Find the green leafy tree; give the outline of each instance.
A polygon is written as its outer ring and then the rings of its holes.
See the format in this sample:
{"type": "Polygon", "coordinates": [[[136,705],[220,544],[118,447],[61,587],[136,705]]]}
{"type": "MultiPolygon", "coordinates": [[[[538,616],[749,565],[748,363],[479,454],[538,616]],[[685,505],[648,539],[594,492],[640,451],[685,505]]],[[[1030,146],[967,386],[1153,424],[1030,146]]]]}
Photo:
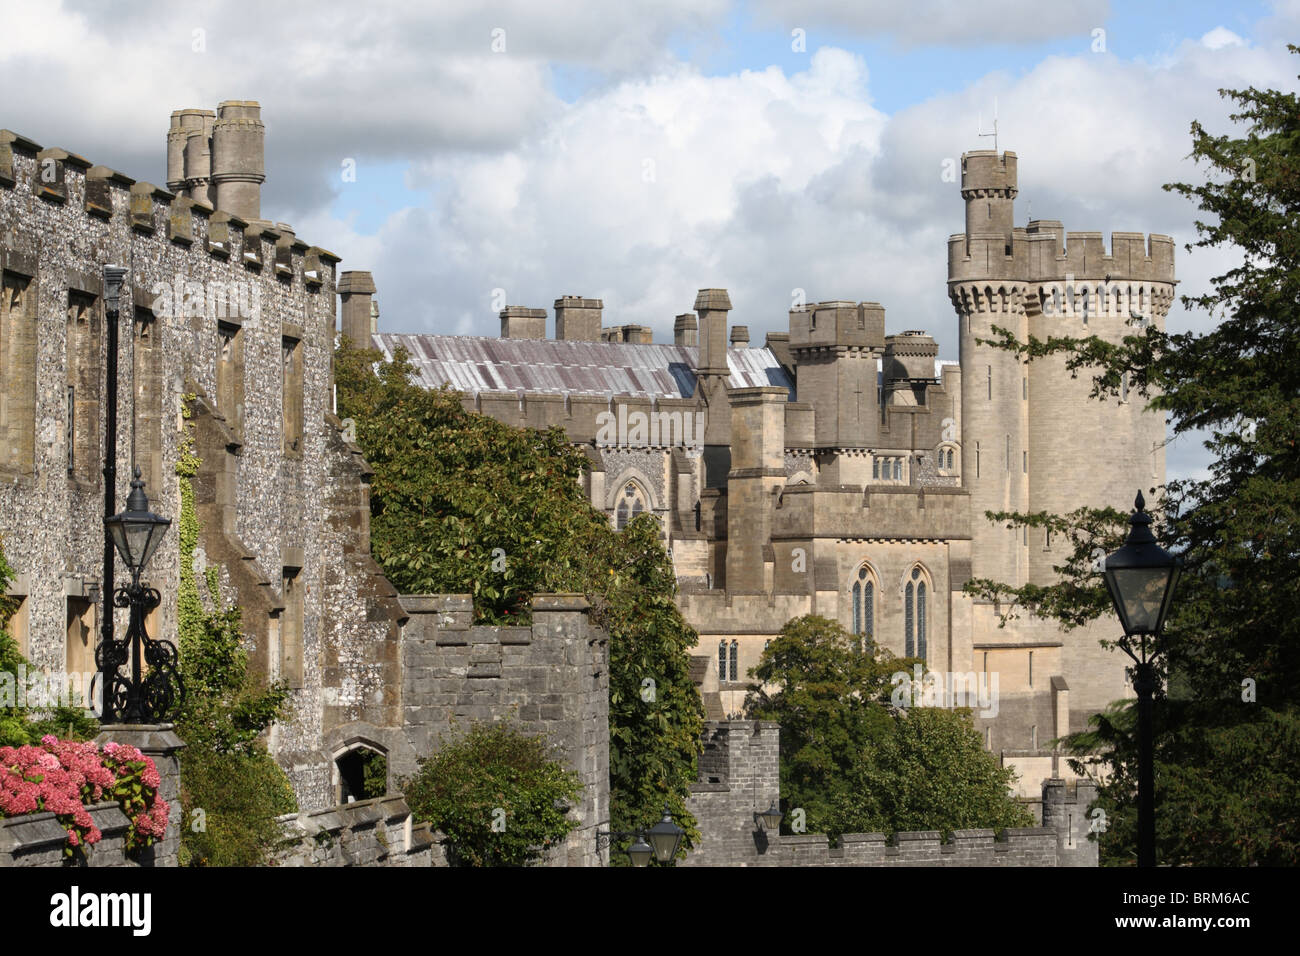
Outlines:
{"type": "Polygon", "coordinates": [[[911,662],[893,658],[887,651],[860,654],[856,640],[837,622],[814,614],[790,620],[765,649],[758,665],[749,674],[760,682],[747,693],[745,707],[747,718],[780,723],[780,779],[785,828],[790,824],[790,809],[804,809],[809,832],[832,832],[834,816],[831,809],[836,796],[849,787],[849,773],[860,750],[875,745],[889,733],[890,718],[886,707],[891,691],[890,675],[895,671],[910,668],[911,662]]]}
{"type": "Polygon", "coordinates": [[[286,715],[288,691],[283,683],[270,684],[248,667],[239,607],[223,607],[215,566],[202,578],[195,572],[194,559],[200,535],[192,482],[200,463],[193,453],[191,436],[186,432],[176,470],[180,479],[181,507],[179,522],[180,578],[178,596],[178,633],[180,669],[187,696],[175,723],[177,732],[186,745],[181,761],[182,861],[195,866],[249,866],[263,864],[282,836],[275,817],[298,809],[289,779],[267,751],[263,736],[272,724],[286,715]]]}
{"type": "Polygon", "coordinates": [[[417,773],[403,783],[403,792],[416,820],[428,823],[448,836],[450,863],[469,866],[522,866],[537,861],[547,849],[561,843],[579,824],[568,816],[568,808],[578,799],[581,784],[577,774],[567,768],[543,737],[528,734],[508,724],[474,724],[462,739],[452,742],[442,740],[436,753],[419,761],[417,773]]]}
{"type": "Polygon", "coordinates": [[[1033,814],[1008,795],[1016,780],[1013,768],[1000,766],[972,725],[968,711],[926,707],[914,707],[891,718],[890,731],[853,760],[844,785],[832,798],[828,830],[835,833],[937,830],[946,833],[959,829],[1034,826],[1033,814]]]}
{"type": "MultiPolygon", "coordinates": [[[[993,343],[1031,360],[1062,354],[1070,371],[1091,374],[1093,397],[1115,397],[1125,373],[1152,410],[1167,414],[1174,436],[1208,431],[1205,445],[1214,458],[1208,477],[1168,481],[1158,510],[1160,543],[1185,559],[1185,569],[1158,652],[1157,670],[1167,689],[1158,692],[1155,710],[1157,857],[1165,864],[1272,865],[1300,863],[1300,803],[1295,786],[1300,758],[1300,552],[1296,535],[1300,506],[1300,235],[1300,99],[1293,93],[1252,89],[1219,91],[1238,105],[1230,119],[1245,126],[1243,136],[1215,135],[1193,122],[1191,156],[1207,169],[1204,183],[1172,183],[1164,187],[1195,202],[1202,215],[1193,247],[1236,251],[1235,265],[1211,281],[1211,290],[1181,300],[1218,320],[1208,332],[1167,333],[1152,326],[1112,343],[1096,336],[1021,341],[1003,328],[993,343]]],[[[967,590],[1073,627],[1109,612],[1110,603],[1090,558],[1094,545],[1109,551],[1122,542],[1127,516],[1112,509],[1081,509],[1069,515],[998,513],[992,519],[1054,527],[1076,543],[1051,586],[1016,588],[994,581],[971,582],[967,590]]],[[[1108,810],[1108,829],[1101,842],[1104,863],[1134,861],[1137,753],[1133,704],[1124,702],[1093,718],[1088,730],[1069,741],[1079,763],[1104,772],[1099,805],[1108,810]]]]}
{"type": "Polygon", "coordinates": [[[399,590],[408,593],[465,593],[473,595],[475,621],[490,624],[525,624],[530,618],[529,601],[536,592],[582,592],[592,606],[592,621],[610,633],[611,828],[629,832],[657,821],[666,803],[687,834],[685,848],[699,836],[685,803],[696,774],[703,715],[699,694],[689,675],[689,652],[698,639],[675,606],[675,576],[654,518],[643,515],[616,533],[605,516],[591,507],[579,483],[588,459],[571,445],[562,429],[520,429],[465,410],[458,391],[420,387],[403,352],[386,361],[379,351],[354,349],[344,340],[335,356],[339,413],[355,420],[357,439],[372,469],[371,551],[399,590]]]}
{"type": "Polygon", "coordinates": [[[780,765],[784,828],[789,828],[792,809],[802,808],[809,832],[839,833],[931,829],[946,831],[963,828],[1032,825],[1032,817],[1009,796],[1014,772],[1001,768],[985,750],[966,712],[931,708],[901,709],[892,705],[897,673],[912,675],[919,659],[897,658],[884,649],[861,646],[838,622],[814,615],[791,620],[769,644],[751,675],[762,683],[751,688],[746,700],[747,717],[781,723],[780,765]]]}

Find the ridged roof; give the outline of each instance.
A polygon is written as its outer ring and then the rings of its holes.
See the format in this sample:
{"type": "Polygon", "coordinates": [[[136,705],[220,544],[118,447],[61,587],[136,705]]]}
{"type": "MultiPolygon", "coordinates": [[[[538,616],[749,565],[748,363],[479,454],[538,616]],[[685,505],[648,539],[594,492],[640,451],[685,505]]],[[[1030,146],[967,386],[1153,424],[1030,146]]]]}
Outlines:
{"type": "MultiPolygon", "coordinates": [[[[563,393],[608,396],[626,394],[649,398],[690,398],[695,390],[698,348],[693,346],[499,338],[495,337],[380,333],[373,336],[374,345],[389,359],[399,345],[409,353],[421,384],[434,389],[446,383],[469,395],[490,391],[563,393]]],[[[728,348],[729,387],[781,386],[791,390],[791,401],[795,400],[794,387],[774,354],[766,348],[728,348]]]]}

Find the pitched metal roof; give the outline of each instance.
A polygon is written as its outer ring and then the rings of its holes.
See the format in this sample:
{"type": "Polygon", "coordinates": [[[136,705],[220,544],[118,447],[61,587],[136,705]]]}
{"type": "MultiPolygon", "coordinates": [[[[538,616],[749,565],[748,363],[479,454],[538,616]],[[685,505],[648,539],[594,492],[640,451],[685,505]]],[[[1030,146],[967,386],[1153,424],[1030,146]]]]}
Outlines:
{"type": "MultiPolygon", "coordinates": [[[[627,394],[650,398],[690,398],[694,393],[699,348],[690,346],[499,338],[494,337],[380,333],[373,335],[374,345],[389,359],[399,345],[408,352],[421,384],[434,389],[445,383],[469,395],[490,391],[549,392],[609,396],[627,394]]],[[[765,348],[728,349],[729,387],[781,386],[790,390],[792,402],[796,399],[793,385],[773,353],[765,348]]]]}

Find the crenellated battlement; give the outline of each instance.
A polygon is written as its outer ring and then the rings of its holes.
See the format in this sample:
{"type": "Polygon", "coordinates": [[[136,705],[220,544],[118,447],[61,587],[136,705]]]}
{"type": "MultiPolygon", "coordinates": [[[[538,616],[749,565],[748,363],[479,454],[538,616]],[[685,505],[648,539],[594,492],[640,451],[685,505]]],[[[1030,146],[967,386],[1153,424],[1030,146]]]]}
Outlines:
{"type": "Polygon", "coordinates": [[[1157,283],[1176,283],[1173,239],[1167,235],[1130,232],[1113,232],[1108,250],[1101,232],[1065,232],[1057,222],[1034,221],[1026,228],[1014,228],[1009,240],[1001,234],[955,234],[949,237],[949,283],[1003,279],[1036,283],[1063,280],[1069,275],[1079,279],[1104,279],[1108,276],[1116,280],[1157,283]]]}
{"type": "MultiPolygon", "coordinates": [[[[45,148],[28,138],[7,129],[0,129],[0,188],[29,193],[47,203],[77,208],[86,216],[109,221],[124,216],[134,233],[164,237],[175,245],[200,248],[214,258],[235,260],[254,272],[269,263],[277,277],[320,288],[326,273],[325,267],[342,261],[335,254],[297,238],[291,225],[243,218],[226,210],[215,209],[201,196],[187,195],[185,183],[171,180],[174,153],[169,153],[169,184],[180,192],[138,180],[61,148],[45,148]]],[[[189,124],[211,115],[211,111],[189,110],[173,113],[169,144],[185,135],[190,142],[195,130],[189,124]]],[[[240,116],[228,121],[247,124],[261,121],[240,116]]]]}
{"type": "Polygon", "coordinates": [[[862,349],[876,351],[883,350],[885,343],[885,308],[879,303],[832,300],[808,305],[789,311],[790,349],[797,351],[824,349],[862,349]]]}

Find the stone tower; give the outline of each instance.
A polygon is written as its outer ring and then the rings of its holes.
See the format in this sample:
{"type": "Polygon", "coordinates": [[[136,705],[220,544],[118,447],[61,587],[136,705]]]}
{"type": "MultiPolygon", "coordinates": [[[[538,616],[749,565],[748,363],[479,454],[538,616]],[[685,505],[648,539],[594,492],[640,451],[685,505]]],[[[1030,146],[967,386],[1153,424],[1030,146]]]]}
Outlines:
{"type": "MultiPolygon", "coordinates": [[[[1062,515],[1084,506],[1128,508],[1136,492],[1164,482],[1164,416],[1146,411],[1146,401],[1122,383],[1118,398],[1091,399],[1092,376],[1083,370],[1073,379],[1060,355],[1024,363],[1014,353],[977,342],[995,338],[994,326],[1010,331],[1018,340],[1097,336],[1114,343],[1150,324],[1162,327],[1174,294],[1173,242],[1168,236],[1114,232],[1108,253],[1099,232],[1064,232],[1061,222],[1042,220],[1015,227],[1012,208],[1017,190],[1016,155],[983,150],[963,154],[961,192],[966,205],[966,232],[949,238],[949,293],[958,316],[962,386],[962,474],[971,498],[971,576],[1015,585],[1052,583],[1069,543],[1049,539],[1044,529],[1012,529],[983,517],[987,511],[1047,512],[1062,515]]],[[[1100,647],[1099,639],[1116,637],[1106,620],[1062,636],[1051,622],[1028,619],[999,634],[993,607],[974,606],[973,637],[987,667],[1003,666],[1012,647],[1031,656],[1003,676],[1004,713],[1010,718],[1017,695],[1039,693],[1044,673],[1069,674],[1068,716],[1055,721],[1054,736],[1081,727],[1084,718],[1128,693],[1121,661],[1100,647]],[[1035,685],[1033,653],[1039,654],[1039,684],[1035,685]]],[[[1025,723],[1048,721],[1026,710],[1025,723]]]]}
{"type": "Polygon", "coordinates": [[[265,181],[264,164],[265,128],[260,119],[260,105],[255,101],[241,101],[231,100],[220,103],[212,134],[212,181],[215,187],[217,208],[250,221],[260,219],[260,186],[265,181]]]}
{"type": "Polygon", "coordinates": [[[1026,367],[1013,352],[978,344],[976,340],[994,338],[993,326],[1007,329],[1023,341],[1025,334],[1025,300],[1029,291],[1026,264],[1017,262],[1014,253],[1013,205],[1017,187],[1016,154],[978,151],[963,155],[961,193],[966,205],[966,233],[949,239],[949,293],[959,317],[959,358],[962,370],[962,475],[971,495],[972,529],[972,576],[1018,585],[1025,583],[1026,553],[1020,533],[983,519],[985,511],[1026,510],[1028,503],[1028,476],[1021,468],[1028,441],[1026,367]]]}
{"type": "Polygon", "coordinates": [[[864,453],[879,441],[880,423],[877,360],[884,354],[884,307],[874,302],[827,301],[790,311],[790,348],[798,367],[800,401],[809,403],[815,408],[815,445],[824,456],[821,479],[829,484],[864,484],[870,472],[870,457],[864,453]]]}

